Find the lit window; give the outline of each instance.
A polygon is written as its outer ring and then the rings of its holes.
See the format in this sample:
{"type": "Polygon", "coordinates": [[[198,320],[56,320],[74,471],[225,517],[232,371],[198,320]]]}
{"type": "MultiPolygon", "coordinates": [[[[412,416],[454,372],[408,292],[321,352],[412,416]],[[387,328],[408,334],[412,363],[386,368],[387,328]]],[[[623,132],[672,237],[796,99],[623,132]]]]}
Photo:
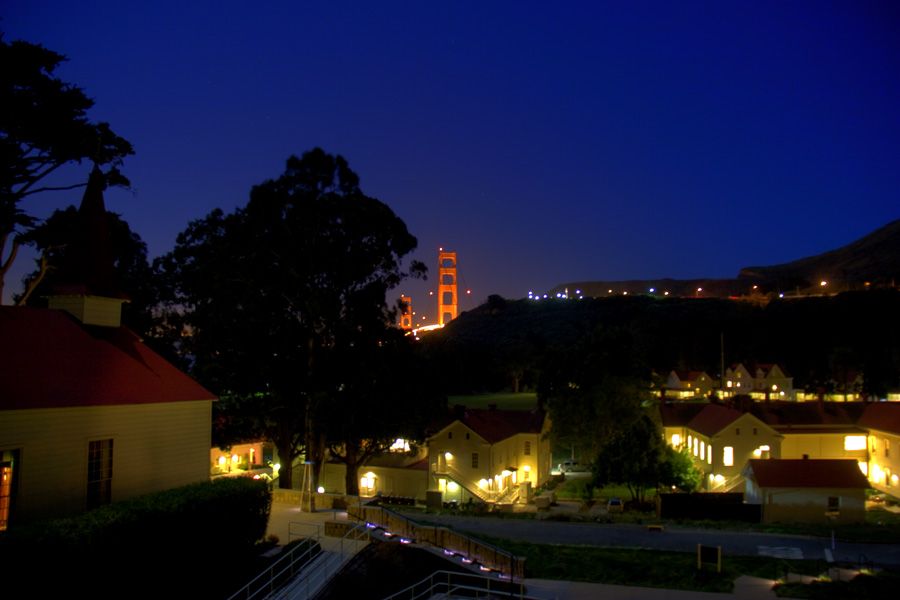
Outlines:
{"type": "Polygon", "coordinates": [[[861,461],[857,463],[861,471],[864,475],[868,476],[868,464],[865,462],[861,461]]]}
{"type": "Polygon", "coordinates": [[[733,447],[725,446],[723,452],[723,466],[733,466],[734,462],[733,447]]]}
{"type": "Polygon", "coordinates": [[[844,449],[849,451],[860,450],[866,450],[866,436],[860,435],[849,435],[845,436],[844,445],[844,449]]]}
{"type": "Polygon", "coordinates": [[[705,442],[701,441],[700,446],[700,456],[701,460],[705,460],[706,456],[706,447],[705,442]]]}
{"type": "Polygon", "coordinates": [[[694,456],[698,456],[698,441],[700,441],[696,438],[694,438],[693,448],[693,452],[694,456]]]}
{"type": "Polygon", "coordinates": [[[712,464],[713,453],[713,449],[711,445],[710,446],[707,453],[707,460],[708,464],[712,464]]]}
{"type": "Polygon", "coordinates": [[[679,434],[673,434],[672,437],[672,445],[674,446],[678,446],[680,442],[680,438],[681,439],[679,434]]]}
{"type": "Polygon", "coordinates": [[[113,439],[89,441],[87,507],[91,509],[111,502],[111,489],[113,462],[113,439]]]}

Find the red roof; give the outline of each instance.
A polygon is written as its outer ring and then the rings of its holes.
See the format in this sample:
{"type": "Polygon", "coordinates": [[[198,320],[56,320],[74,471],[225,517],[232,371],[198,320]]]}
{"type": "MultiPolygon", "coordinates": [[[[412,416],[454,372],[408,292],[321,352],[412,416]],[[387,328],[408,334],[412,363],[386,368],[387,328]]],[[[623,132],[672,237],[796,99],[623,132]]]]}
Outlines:
{"type": "Polygon", "coordinates": [[[852,459],[769,459],[750,459],[749,469],[760,488],[869,488],[865,475],[860,471],[857,460],[852,459]]]}
{"type": "Polygon", "coordinates": [[[889,403],[873,403],[868,405],[865,409],[865,411],[858,421],[858,425],[871,429],[893,433],[900,434],[900,403],[891,402],[889,403]]]}
{"type": "Polygon", "coordinates": [[[171,364],[142,344],[136,335],[125,327],[114,328],[83,325],[64,311],[40,308],[0,306],[0,409],[4,410],[213,400],[215,396],[171,364]]]}
{"type": "Polygon", "coordinates": [[[687,425],[687,427],[708,437],[710,437],[719,432],[738,419],[743,416],[743,412],[716,404],[707,404],[687,425]]]}
{"type": "Polygon", "coordinates": [[[545,411],[482,409],[465,409],[464,415],[460,418],[453,420],[459,420],[488,442],[492,444],[521,433],[528,433],[537,434],[541,433],[545,417],[545,411]]]}

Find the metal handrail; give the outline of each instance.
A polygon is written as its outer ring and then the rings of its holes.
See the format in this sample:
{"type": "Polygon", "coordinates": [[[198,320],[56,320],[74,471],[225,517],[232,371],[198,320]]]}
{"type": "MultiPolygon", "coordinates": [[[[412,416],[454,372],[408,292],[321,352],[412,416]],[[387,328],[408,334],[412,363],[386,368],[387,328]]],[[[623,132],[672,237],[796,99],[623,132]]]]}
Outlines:
{"type": "Polygon", "coordinates": [[[290,598],[298,598],[302,592],[306,592],[306,597],[315,592],[344,564],[370,542],[369,530],[356,526],[350,529],[329,548],[322,548],[322,542],[324,537],[322,525],[306,523],[290,522],[288,535],[313,541],[299,556],[295,556],[301,546],[294,548],[233,594],[228,600],[256,600],[265,598],[280,597],[281,590],[297,588],[301,591],[290,598]],[[314,528],[314,534],[306,537],[294,531],[294,526],[314,528]],[[297,582],[305,582],[305,586],[296,586],[297,582]],[[360,538],[365,538],[361,545],[360,538]],[[352,550],[351,554],[344,551],[352,550]]]}
{"type": "Polygon", "coordinates": [[[403,590],[388,596],[383,600],[418,600],[432,598],[435,594],[442,593],[451,596],[461,590],[468,590],[466,597],[480,597],[482,592],[488,596],[502,593],[503,597],[514,598],[521,600],[548,600],[525,595],[525,587],[521,584],[516,584],[479,575],[447,571],[436,571],[429,576],[403,590]],[[478,583],[482,585],[473,585],[478,583]]]}
{"type": "Polygon", "coordinates": [[[266,597],[270,599],[289,600],[310,599],[354,556],[371,541],[371,535],[366,527],[355,526],[350,529],[329,548],[324,548],[321,554],[305,569],[274,593],[266,597]]]}
{"type": "Polygon", "coordinates": [[[514,564],[524,560],[507,551],[445,525],[440,526],[424,525],[405,516],[384,507],[358,504],[348,508],[348,516],[373,527],[385,528],[387,520],[385,514],[403,523],[402,531],[391,531],[394,535],[399,535],[419,544],[424,544],[443,551],[453,552],[453,548],[447,548],[438,543],[430,541],[418,533],[426,531],[446,530],[467,543],[469,550],[459,553],[471,559],[475,559],[490,563],[493,568],[506,576],[512,578],[515,572],[514,564]]]}
{"type": "MultiPolygon", "coordinates": [[[[310,544],[300,556],[294,556],[303,545],[298,545],[280,558],[249,582],[242,588],[229,597],[229,600],[252,600],[256,598],[262,598],[274,591],[284,582],[277,584],[275,583],[287,574],[293,576],[295,568],[301,562],[300,569],[313,559],[312,552],[317,549],[316,555],[322,551],[320,542],[322,525],[290,523],[289,528],[293,525],[306,525],[316,528],[314,543],[310,544]],[[250,591],[255,587],[255,591],[250,591]]],[[[313,540],[313,536],[307,536],[306,540],[313,540]]]]}

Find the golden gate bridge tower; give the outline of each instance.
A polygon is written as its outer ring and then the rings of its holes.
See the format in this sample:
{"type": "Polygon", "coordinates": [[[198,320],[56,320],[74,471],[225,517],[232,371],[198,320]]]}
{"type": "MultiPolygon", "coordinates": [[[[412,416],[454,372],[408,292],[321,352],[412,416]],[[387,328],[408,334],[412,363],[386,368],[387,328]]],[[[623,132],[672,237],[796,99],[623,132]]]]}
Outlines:
{"type": "Polygon", "coordinates": [[[458,311],[457,276],[457,267],[456,252],[446,252],[440,247],[439,252],[439,270],[438,303],[439,324],[444,325],[457,317],[458,311]]]}

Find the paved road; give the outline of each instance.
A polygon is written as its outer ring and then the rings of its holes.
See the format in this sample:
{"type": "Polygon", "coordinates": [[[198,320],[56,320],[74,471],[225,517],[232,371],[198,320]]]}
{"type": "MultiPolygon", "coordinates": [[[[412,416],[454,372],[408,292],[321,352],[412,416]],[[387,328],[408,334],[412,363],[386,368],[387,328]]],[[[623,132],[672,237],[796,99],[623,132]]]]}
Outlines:
{"type": "MultiPolygon", "coordinates": [[[[470,533],[528,542],[579,545],[636,547],[695,552],[698,544],[722,547],[723,554],[759,555],[761,548],[771,549],[799,549],[803,559],[824,559],[824,550],[831,547],[830,540],[805,536],[696,530],[689,530],[669,527],[663,532],[650,532],[640,526],[560,522],[443,515],[428,515],[416,518],[419,520],[444,524],[470,533]]],[[[835,543],[834,559],[856,564],[862,555],[877,565],[900,567],[900,544],[878,544],[844,543],[839,541],[835,543]]],[[[794,550],[790,557],[799,557],[794,550]]]]}

